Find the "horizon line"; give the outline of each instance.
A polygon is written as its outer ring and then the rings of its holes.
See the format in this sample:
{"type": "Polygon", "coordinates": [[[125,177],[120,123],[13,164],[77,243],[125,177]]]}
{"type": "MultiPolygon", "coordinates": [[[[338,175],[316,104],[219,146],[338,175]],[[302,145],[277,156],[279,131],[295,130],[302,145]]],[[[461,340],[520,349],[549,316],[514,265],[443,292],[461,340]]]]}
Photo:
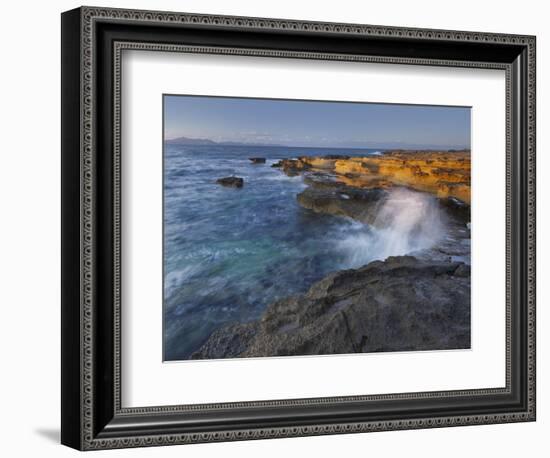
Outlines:
{"type": "MultiPolygon", "coordinates": [[[[471,150],[471,146],[459,145],[427,145],[411,144],[403,143],[402,146],[391,146],[385,145],[367,146],[363,145],[359,146],[325,145],[297,145],[282,143],[263,143],[247,142],[231,140],[213,140],[209,138],[199,137],[190,137],[183,135],[169,138],[164,138],[162,142],[173,141],[182,138],[193,141],[204,141],[213,143],[220,146],[227,145],[259,147],[277,147],[300,148],[318,148],[333,149],[337,148],[354,149],[426,149],[437,149],[439,148],[449,150],[471,150]]],[[[196,144],[188,146],[212,146],[207,144],[196,144]]]]}

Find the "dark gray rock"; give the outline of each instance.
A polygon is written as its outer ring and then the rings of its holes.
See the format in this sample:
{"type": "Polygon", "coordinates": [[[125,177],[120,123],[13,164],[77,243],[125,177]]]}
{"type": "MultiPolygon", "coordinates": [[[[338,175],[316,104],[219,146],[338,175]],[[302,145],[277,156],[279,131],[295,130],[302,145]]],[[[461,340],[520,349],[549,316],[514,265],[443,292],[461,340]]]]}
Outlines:
{"type": "Polygon", "coordinates": [[[213,332],[207,341],[198,352],[193,353],[189,359],[216,359],[237,357],[247,349],[252,339],[259,329],[259,322],[252,322],[250,323],[239,323],[225,326],[213,332]]]}
{"type": "Polygon", "coordinates": [[[350,156],[348,155],[329,154],[328,154],[326,154],[322,156],[323,159],[336,160],[345,160],[350,159],[350,156]]]}
{"type": "Polygon", "coordinates": [[[237,177],[224,177],[216,180],[216,183],[226,187],[241,188],[243,187],[244,182],[243,178],[237,177]]]}
{"type": "Polygon", "coordinates": [[[317,213],[323,213],[338,216],[344,216],[349,217],[361,222],[372,224],[375,222],[379,208],[388,196],[388,191],[379,188],[367,189],[362,189],[345,186],[337,183],[331,184],[325,181],[309,187],[297,195],[297,201],[303,207],[312,210],[317,213]]]}
{"type": "Polygon", "coordinates": [[[471,272],[471,270],[470,265],[465,264],[461,264],[457,269],[454,274],[456,276],[461,277],[470,278],[471,272]]]}
{"type": "Polygon", "coordinates": [[[329,172],[320,172],[307,172],[303,174],[303,179],[305,183],[316,189],[334,190],[334,191],[342,189],[343,190],[347,188],[345,184],[340,181],[337,175],[329,172]]]}
{"type": "Polygon", "coordinates": [[[248,159],[254,164],[265,164],[266,162],[266,158],[264,157],[252,157],[248,159]]]}
{"type": "Polygon", "coordinates": [[[336,272],[315,283],[306,294],[289,297],[271,304],[258,322],[226,326],[218,329],[192,357],[196,359],[238,357],[254,357],[334,354],[368,352],[458,349],[470,347],[470,278],[463,263],[455,262],[421,261],[411,256],[389,257],[386,261],[375,261],[361,268],[336,272]]]}
{"type": "Polygon", "coordinates": [[[450,214],[454,216],[465,224],[471,221],[470,210],[470,205],[464,202],[457,198],[453,197],[447,197],[445,198],[440,198],[439,201],[441,206],[450,214]]]}

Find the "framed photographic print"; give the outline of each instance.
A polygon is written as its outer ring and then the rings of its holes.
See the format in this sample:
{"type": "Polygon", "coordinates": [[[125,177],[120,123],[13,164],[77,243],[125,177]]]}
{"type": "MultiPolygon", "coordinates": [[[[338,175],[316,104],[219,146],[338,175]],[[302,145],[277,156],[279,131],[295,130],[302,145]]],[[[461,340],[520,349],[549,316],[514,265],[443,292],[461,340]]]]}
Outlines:
{"type": "Polygon", "coordinates": [[[535,420],[535,37],[527,36],[83,7],[62,14],[62,444],[83,450],[527,421],[535,420]]]}

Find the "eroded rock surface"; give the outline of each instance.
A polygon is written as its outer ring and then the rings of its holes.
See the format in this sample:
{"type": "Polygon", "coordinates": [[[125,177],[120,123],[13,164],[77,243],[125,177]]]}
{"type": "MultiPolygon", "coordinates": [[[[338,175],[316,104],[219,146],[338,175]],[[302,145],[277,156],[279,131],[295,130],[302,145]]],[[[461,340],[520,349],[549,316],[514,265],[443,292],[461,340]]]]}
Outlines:
{"type": "Polygon", "coordinates": [[[287,174],[294,175],[305,171],[331,173],[343,184],[350,186],[362,188],[406,186],[419,191],[429,192],[441,198],[453,197],[469,205],[470,201],[470,181],[471,164],[469,151],[442,152],[432,151],[401,151],[389,151],[377,156],[354,157],[333,155],[321,156],[305,156],[294,159],[284,159],[273,165],[281,168],[287,174]]]}
{"type": "Polygon", "coordinates": [[[470,286],[469,267],[461,262],[435,261],[423,261],[411,256],[389,257],[386,261],[375,261],[359,269],[339,271],[329,275],[312,286],[306,294],[289,297],[271,304],[259,321],[225,326],[215,331],[201,348],[191,355],[192,359],[338,354],[349,353],[470,348],[470,286]]]}
{"type": "Polygon", "coordinates": [[[312,210],[316,212],[349,217],[364,223],[371,224],[375,222],[379,207],[383,204],[388,194],[386,190],[378,188],[368,189],[360,189],[338,184],[331,184],[327,182],[322,185],[313,185],[308,187],[304,191],[297,195],[297,201],[303,207],[312,210]]]}

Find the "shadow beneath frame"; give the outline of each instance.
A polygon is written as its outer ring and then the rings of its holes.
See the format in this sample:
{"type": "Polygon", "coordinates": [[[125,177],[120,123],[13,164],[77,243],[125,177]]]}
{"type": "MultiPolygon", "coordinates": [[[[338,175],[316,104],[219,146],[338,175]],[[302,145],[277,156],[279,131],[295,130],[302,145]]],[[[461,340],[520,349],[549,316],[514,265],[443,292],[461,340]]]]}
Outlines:
{"type": "Polygon", "coordinates": [[[35,433],[40,436],[50,441],[51,442],[60,443],[60,432],[58,429],[44,428],[40,428],[35,430],[35,433]]]}

